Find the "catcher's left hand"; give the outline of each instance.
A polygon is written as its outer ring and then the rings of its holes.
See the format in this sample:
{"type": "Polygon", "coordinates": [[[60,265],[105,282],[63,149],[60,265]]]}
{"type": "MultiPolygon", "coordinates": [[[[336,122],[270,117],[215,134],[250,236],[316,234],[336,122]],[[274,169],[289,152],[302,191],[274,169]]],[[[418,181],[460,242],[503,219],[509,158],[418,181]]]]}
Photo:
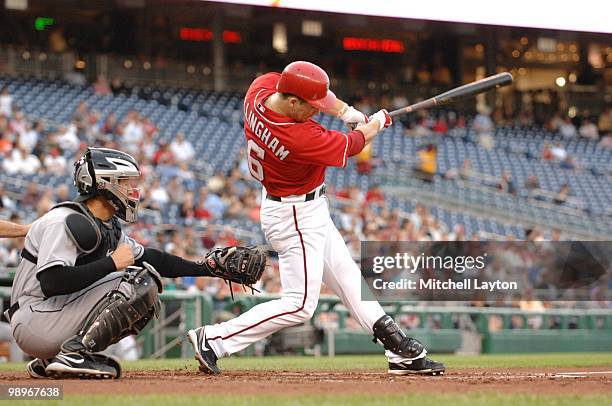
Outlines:
{"type": "Polygon", "coordinates": [[[261,277],[266,266],[266,255],[257,249],[252,247],[227,247],[216,249],[207,254],[204,263],[211,276],[219,277],[228,281],[248,286],[255,284],[261,277]]]}

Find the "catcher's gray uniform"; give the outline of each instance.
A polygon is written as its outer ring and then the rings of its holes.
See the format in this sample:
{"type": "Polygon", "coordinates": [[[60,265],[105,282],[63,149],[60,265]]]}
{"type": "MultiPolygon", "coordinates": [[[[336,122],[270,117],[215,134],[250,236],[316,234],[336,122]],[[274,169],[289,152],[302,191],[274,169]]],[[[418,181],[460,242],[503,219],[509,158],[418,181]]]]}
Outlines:
{"type": "Polygon", "coordinates": [[[28,373],[35,378],[58,377],[119,378],[121,374],[120,364],[112,358],[98,354],[128,335],[138,334],[152,318],[158,316],[161,304],[159,295],[162,291],[162,277],[207,276],[221,277],[229,281],[250,285],[257,281],[265,268],[265,255],[257,250],[243,247],[219,248],[207,254],[203,260],[193,262],[153,248],[145,248],[124,234],[118,221],[135,222],[140,198],[138,163],[128,153],[104,148],[88,148],[83,157],[75,164],[74,181],[79,193],[74,202],[65,202],[56,206],[33,225],[28,233],[14,282],[10,308],[4,313],[11,323],[12,332],[19,346],[28,353],[38,358],[27,364],[28,373]],[[123,244],[127,244],[132,255],[119,263],[134,264],[117,273],[117,261],[109,256],[123,244]],[[99,203],[112,210],[112,217],[105,223],[89,209],[100,215],[99,203]]]}
{"type": "MultiPolygon", "coordinates": [[[[61,344],[76,333],[89,313],[106,294],[114,290],[124,293],[128,298],[131,293],[130,285],[124,278],[125,272],[113,272],[89,286],[75,293],[45,298],[37,274],[55,265],[75,266],[78,258],[84,254],[76,245],[66,228],[66,217],[76,211],[67,207],[59,207],[50,211],[33,224],[25,240],[25,249],[37,259],[36,264],[24,258],[18,267],[12,289],[11,304],[19,303],[19,309],[12,315],[11,322],[13,335],[21,349],[28,354],[41,358],[50,358],[59,352],[61,344]]],[[[127,243],[131,245],[135,259],[141,258],[144,251],[144,247],[122,232],[118,243],[127,243]]],[[[117,242],[107,249],[106,255],[110,255],[116,247],[117,242]]]]}

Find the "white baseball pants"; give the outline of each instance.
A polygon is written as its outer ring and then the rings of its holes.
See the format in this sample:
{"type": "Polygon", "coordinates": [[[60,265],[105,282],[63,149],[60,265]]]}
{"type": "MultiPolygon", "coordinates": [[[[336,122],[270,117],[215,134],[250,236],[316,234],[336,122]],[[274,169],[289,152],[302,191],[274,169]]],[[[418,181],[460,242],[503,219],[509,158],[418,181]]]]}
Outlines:
{"type": "MultiPolygon", "coordinates": [[[[282,292],[281,298],[257,305],[239,316],[229,321],[206,327],[205,332],[209,344],[220,358],[239,351],[251,344],[285,327],[300,324],[310,319],[316,308],[322,281],[337,294],[352,315],[366,331],[372,333],[372,325],[385,314],[379,303],[371,301],[361,301],[361,286],[362,276],[359,268],[353,260],[341,235],[330,218],[327,198],[323,196],[307,202],[301,201],[288,201],[278,202],[266,199],[264,193],[261,210],[261,225],[267,240],[274,250],[278,252],[282,292]]],[[[406,359],[387,351],[387,355],[391,362],[400,362],[406,359]]],[[[426,355],[424,351],[418,358],[426,355]]]]}

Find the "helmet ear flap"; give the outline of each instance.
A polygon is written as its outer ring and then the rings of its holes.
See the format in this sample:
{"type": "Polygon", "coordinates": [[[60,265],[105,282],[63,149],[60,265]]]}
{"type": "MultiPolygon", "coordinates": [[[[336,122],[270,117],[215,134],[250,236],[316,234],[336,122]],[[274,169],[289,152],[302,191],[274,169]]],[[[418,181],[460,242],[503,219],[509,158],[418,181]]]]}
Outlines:
{"type": "Polygon", "coordinates": [[[80,194],[88,194],[97,190],[95,178],[95,174],[92,163],[91,156],[91,151],[88,149],[86,153],[75,163],[74,182],[73,182],[80,194]]]}

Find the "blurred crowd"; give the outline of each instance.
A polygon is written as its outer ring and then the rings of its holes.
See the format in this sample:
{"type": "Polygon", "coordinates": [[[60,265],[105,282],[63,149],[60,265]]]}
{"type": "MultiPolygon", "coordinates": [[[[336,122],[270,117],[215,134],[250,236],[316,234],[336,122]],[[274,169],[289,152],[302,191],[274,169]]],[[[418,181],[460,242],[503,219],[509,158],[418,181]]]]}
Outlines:
{"type": "MultiPolygon", "coordinates": [[[[560,140],[583,139],[599,142],[601,146],[612,149],[612,107],[608,105],[600,114],[593,114],[587,110],[578,113],[574,111],[572,117],[565,113],[551,107],[551,112],[543,111],[537,107],[537,103],[530,102],[522,110],[516,111],[510,108],[497,107],[493,109],[483,104],[478,104],[477,113],[473,118],[472,127],[477,133],[491,133],[496,125],[535,128],[542,128],[560,136],[560,140]]],[[[442,108],[434,110],[421,110],[411,115],[400,118],[406,128],[406,132],[412,135],[446,135],[453,129],[466,129],[472,118],[466,113],[442,108]]],[[[377,97],[367,95],[357,97],[351,101],[357,109],[369,115],[377,111],[380,106],[388,106],[392,109],[399,109],[419,100],[409,100],[403,95],[397,94],[393,96],[384,95],[377,97]]]]}
{"type": "MultiPolygon", "coordinates": [[[[19,192],[9,192],[0,181],[0,216],[17,221],[28,221],[47,212],[55,203],[71,199],[74,189],[70,186],[72,165],[89,145],[124,150],[134,155],[140,164],[142,173],[142,212],[150,215],[175,212],[178,224],[154,224],[142,221],[127,227],[127,232],[141,243],[192,259],[199,258],[214,247],[250,243],[249,234],[223,224],[231,219],[258,224],[260,193],[259,184],[250,178],[244,150],[234,157],[235,163],[229,173],[202,174],[191,166],[196,155],[194,147],[181,132],[173,135],[171,143],[160,142],[157,124],[135,111],[131,111],[122,119],[111,114],[105,117],[81,102],[68,123],[50,123],[25,116],[5,88],[0,95],[0,163],[2,171],[18,180],[24,175],[45,174],[65,178],[65,182],[54,188],[32,181],[24,183],[19,192]]],[[[356,261],[360,256],[360,242],[364,240],[446,241],[478,240],[484,237],[478,234],[467,235],[462,224],[447,225],[434,216],[427,207],[418,203],[412,212],[392,210],[379,186],[374,184],[367,192],[355,186],[336,190],[331,184],[328,193],[333,204],[336,223],[356,261]]],[[[427,113],[418,114],[418,121],[406,123],[406,132],[446,134],[454,128],[466,128],[468,119],[465,115],[444,111],[434,116],[427,113]]],[[[218,311],[233,311],[227,284],[220,280],[208,278],[185,278],[179,281],[168,281],[168,288],[203,291],[214,297],[218,311]]],[[[608,133],[600,142],[605,146],[609,145],[611,113],[609,109],[598,118],[595,130],[593,122],[585,119],[572,136],[592,139],[608,133]]],[[[0,240],[0,267],[15,267],[18,263],[23,239],[0,240]]],[[[264,293],[279,293],[280,285],[276,261],[272,264],[257,287],[264,293]]],[[[560,240],[564,238],[558,230],[529,230],[524,239],[533,240],[560,240]]],[[[493,120],[488,111],[482,111],[472,120],[475,131],[492,129],[493,120]]],[[[122,91],[120,82],[111,87],[101,77],[94,85],[97,93],[108,94],[122,91]]],[[[361,173],[367,174],[371,168],[371,152],[366,151],[356,162],[361,173]]],[[[498,187],[510,193],[518,187],[505,174],[498,187]]],[[[448,176],[471,177],[470,162],[466,161],[464,166],[448,176]]],[[[370,113],[366,100],[355,106],[365,112],[370,113]]],[[[557,128],[563,137],[568,137],[560,126],[568,125],[565,119],[557,128]]],[[[530,179],[529,187],[537,187],[537,179],[530,179]]],[[[554,152],[552,159],[563,160],[559,152],[554,152]]],[[[406,100],[394,100],[395,104],[402,105],[406,100]]],[[[512,236],[497,236],[506,239],[516,238],[512,236]]],[[[331,293],[324,288],[322,294],[331,293]]]]}

